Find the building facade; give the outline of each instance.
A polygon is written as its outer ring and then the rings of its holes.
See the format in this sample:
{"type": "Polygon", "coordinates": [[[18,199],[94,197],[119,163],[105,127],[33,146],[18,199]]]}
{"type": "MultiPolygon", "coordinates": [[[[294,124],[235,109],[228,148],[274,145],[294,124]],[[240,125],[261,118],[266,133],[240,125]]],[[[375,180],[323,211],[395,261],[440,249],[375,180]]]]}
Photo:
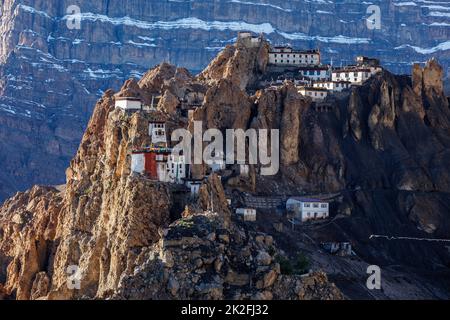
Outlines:
{"type": "Polygon", "coordinates": [[[329,80],[331,75],[329,66],[308,66],[306,67],[300,67],[299,70],[299,76],[312,81],[322,81],[329,80]]]}
{"type": "Polygon", "coordinates": [[[315,102],[324,100],[328,95],[328,90],[323,88],[314,87],[300,86],[302,87],[298,87],[298,92],[304,96],[309,97],[315,102]]]}
{"type": "Polygon", "coordinates": [[[148,150],[140,151],[136,151],[132,153],[131,162],[131,172],[139,174],[144,174],[153,180],[168,183],[172,183],[183,184],[184,180],[187,176],[186,164],[185,157],[181,155],[173,155],[170,149],[164,148],[149,148],[148,150]]]}
{"type": "Polygon", "coordinates": [[[314,65],[318,66],[321,62],[321,56],[319,50],[311,50],[301,51],[295,50],[290,47],[272,47],[269,53],[269,64],[281,66],[295,66],[310,65],[314,65]]]}
{"type": "Polygon", "coordinates": [[[313,87],[316,88],[323,88],[333,92],[340,92],[351,87],[351,82],[347,81],[318,81],[313,83],[313,87]]]}
{"type": "Polygon", "coordinates": [[[165,147],[167,147],[167,141],[166,126],[165,122],[161,121],[153,121],[149,123],[149,135],[151,139],[151,143],[155,145],[161,145],[165,147]]]}
{"type": "Polygon", "coordinates": [[[329,203],[325,201],[319,199],[315,199],[299,197],[300,198],[294,197],[287,200],[286,207],[287,211],[294,213],[295,219],[304,222],[316,220],[327,219],[329,216],[329,203]]]}
{"type": "Polygon", "coordinates": [[[141,99],[136,97],[115,97],[115,108],[118,108],[127,111],[137,111],[142,109],[143,105],[141,99]]]}

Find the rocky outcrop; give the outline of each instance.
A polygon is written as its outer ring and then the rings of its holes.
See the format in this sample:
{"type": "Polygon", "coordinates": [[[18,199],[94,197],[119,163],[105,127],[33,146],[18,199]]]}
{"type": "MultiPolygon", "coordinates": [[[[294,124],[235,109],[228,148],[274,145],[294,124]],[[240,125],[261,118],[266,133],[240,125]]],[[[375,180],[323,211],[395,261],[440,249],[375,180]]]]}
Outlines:
{"type": "Polygon", "coordinates": [[[222,219],[213,214],[202,214],[183,219],[170,226],[158,244],[148,253],[145,263],[135,271],[135,275],[124,278],[120,285],[116,298],[125,299],[183,299],[216,300],[231,299],[235,300],[310,299],[327,299],[338,300],[344,298],[339,290],[327,280],[326,275],[320,273],[302,277],[280,275],[280,266],[269,252],[276,252],[272,237],[261,234],[248,233],[242,226],[235,224],[225,227],[222,219]]]}
{"type": "Polygon", "coordinates": [[[199,79],[210,83],[214,83],[222,79],[227,79],[243,90],[250,86],[254,85],[256,80],[266,71],[269,60],[269,54],[270,46],[268,42],[262,39],[258,45],[254,46],[249,46],[242,40],[239,39],[234,46],[227,46],[210,64],[199,76],[199,79]]]}
{"type": "MultiPolygon", "coordinates": [[[[247,51],[238,44],[228,56],[227,51],[198,77],[193,77],[185,70],[164,63],[150,71],[141,81],[128,80],[118,93],[108,89],[98,102],[75,157],[67,170],[67,184],[61,189],[36,187],[9,200],[0,209],[0,281],[7,296],[20,299],[130,298],[137,299],[340,299],[343,295],[319,272],[304,276],[283,274],[278,259],[290,257],[284,250],[290,250],[295,243],[274,241],[272,236],[237,220],[232,214],[225,195],[233,194],[233,200],[238,201],[243,191],[263,196],[326,193],[338,193],[332,207],[337,217],[332,222],[309,231],[314,242],[326,238],[342,238],[351,241],[359,257],[370,264],[397,265],[401,268],[442,269],[450,262],[448,250],[440,244],[399,245],[368,240],[372,234],[404,234],[419,238],[449,238],[450,153],[448,104],[438,78],[441,74],[435,62],[431,61],[422,69],[415,68],[413,79],[384,72],[361,86],[329,98],[324,112],[308,99],[303,99],[289,82],[277,88],[264,88],[251,95],[246,90],[259,75],[258,51],[247,51]],[[130,154],[133,149],[148,145],[148,121],[156,115],[167,119],[168,135],[175,128],[184,127],[193,130],[193,120],[203,120],[203,129],[280,129],[280,172],[273,176],[258,175],[258,166],[251,166],[248,177],[242,177],[232,165],[220,180],[214,173],[201,187],[198,200],[180,196],[183,191],[170,185],[156,182],[130,172],[130,154]],[[163,96],[157,107],[158,111],[128,113],[114,109],[115,96],[140,96],[148,103],[159,90],[163,96]],[[200,97],[201,102],[190,121],[176,111],[176,102],[182,103],[200,97]],[[67,283],[71,275],[67,270],[75,267],[81,279],[81,289],[73,290],[67,283]]],[[[197,171],[205,173],[205,165],[197,171]]],[[[270,230],[265,224],[257,226],[270,230]]]]}

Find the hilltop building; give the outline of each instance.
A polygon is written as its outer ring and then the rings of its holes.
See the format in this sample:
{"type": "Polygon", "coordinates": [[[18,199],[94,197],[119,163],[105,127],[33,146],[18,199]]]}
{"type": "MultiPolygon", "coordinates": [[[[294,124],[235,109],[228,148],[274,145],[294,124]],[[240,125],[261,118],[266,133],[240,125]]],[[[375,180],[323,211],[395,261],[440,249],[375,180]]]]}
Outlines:
{"type": "Polygon", "coordinates": [[[186,178],[186,162],[184,156],[174,155],[172,154],[172,150],[167,148],[150,148],[140,151],[135,151],[132,153],[131,168],[131,172],[139,174],[144,174],[153,180],[162,182],[182,184],[184,179],[186,178]]]}
{"type": "Polygon", "coordinates": [[[154,120],[149,123],[149,137],[150,135],[152,145],[159,145],[165,147],[167,147],[167,142],[166,125],[165,121],[158,120],[154,120]]]}
{"type": "Polygon", "coordinates": [[[319,50],[304,50],[306,51],[295,50],[288,46],[272,47],[269,53],[269,64],[280,66],[299,66],[312,65],[319,66],[321,62],[321,56],[319,50]]]}
{"type": "Polygon", "coordinates": [[[135,111],[142,110],[143,104],[141,99],[137,97],[115,97],[115,108],[119,108],[126,111],[135,111]]]}

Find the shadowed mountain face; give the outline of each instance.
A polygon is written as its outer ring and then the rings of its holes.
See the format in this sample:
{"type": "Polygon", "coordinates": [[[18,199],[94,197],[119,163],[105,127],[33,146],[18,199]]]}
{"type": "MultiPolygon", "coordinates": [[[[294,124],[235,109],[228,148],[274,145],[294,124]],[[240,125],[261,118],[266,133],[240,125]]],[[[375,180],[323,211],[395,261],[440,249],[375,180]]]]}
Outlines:
{"type": "Polygon", "coordinates": [[[430,55],[437,56],[446,71],[449,65],[448,42],[450,36],[448,3],[434,5],[419,1],[372,1],[381,8],[381,30],[370,30],[366,27],[367,5],[357,1],[242,1],[238,0],[204,1],[78,1],[82,17],[80,29],[68,29],[67,9],[74,2],[55,0],[6,0],[1,3],[0,31],[3,38],[0,53],[0,164],[3,169],[0,173],[0,200],[35,183],[57,184],[63,182],[64,170],[77,147],[95,102],[107,88],[118,88],[122,82],[132,76],[141,76],[149,67],[168,60],[193,71],[200,70],[227,44],[233,42],[238,30],[248,30],[265,33],[272,43],[287,43],[304,48],[321,48],[325,61],[336,64],[352,62],[357,53],[379,57],[387,68],[396,72],[409,72],[411,62],[424,62],[430,55]]]}

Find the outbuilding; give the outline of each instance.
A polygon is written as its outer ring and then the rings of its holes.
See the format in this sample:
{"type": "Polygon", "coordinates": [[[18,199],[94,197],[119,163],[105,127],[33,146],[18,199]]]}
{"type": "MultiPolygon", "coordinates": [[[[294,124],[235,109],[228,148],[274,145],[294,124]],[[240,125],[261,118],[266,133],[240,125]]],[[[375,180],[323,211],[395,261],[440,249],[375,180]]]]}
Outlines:
{"type": "Polygon", "coordinates": [[[286,205],[286,209],[294,214],[295,219],[304,222],[315,220],[327,219],[329,216],[329,203],[323,200],[305,197],[292,197],[287,200],[286,205]]]}
{"type": "Polygon", "coordinates": [[[257,218],[256,213],[256,209],[246,208],[239,208],[237,209],[236,210],[236,214],[242,217],[243,221],[250,222],[255,222],[257,218]]]}
{"type": "Polygon", "coordinates": [[[127,111],[137,111],[142,109],[143,107],[142,101],[140,98],[136,97],[115,97],[115,108],[118,108],[127,111]]]}

